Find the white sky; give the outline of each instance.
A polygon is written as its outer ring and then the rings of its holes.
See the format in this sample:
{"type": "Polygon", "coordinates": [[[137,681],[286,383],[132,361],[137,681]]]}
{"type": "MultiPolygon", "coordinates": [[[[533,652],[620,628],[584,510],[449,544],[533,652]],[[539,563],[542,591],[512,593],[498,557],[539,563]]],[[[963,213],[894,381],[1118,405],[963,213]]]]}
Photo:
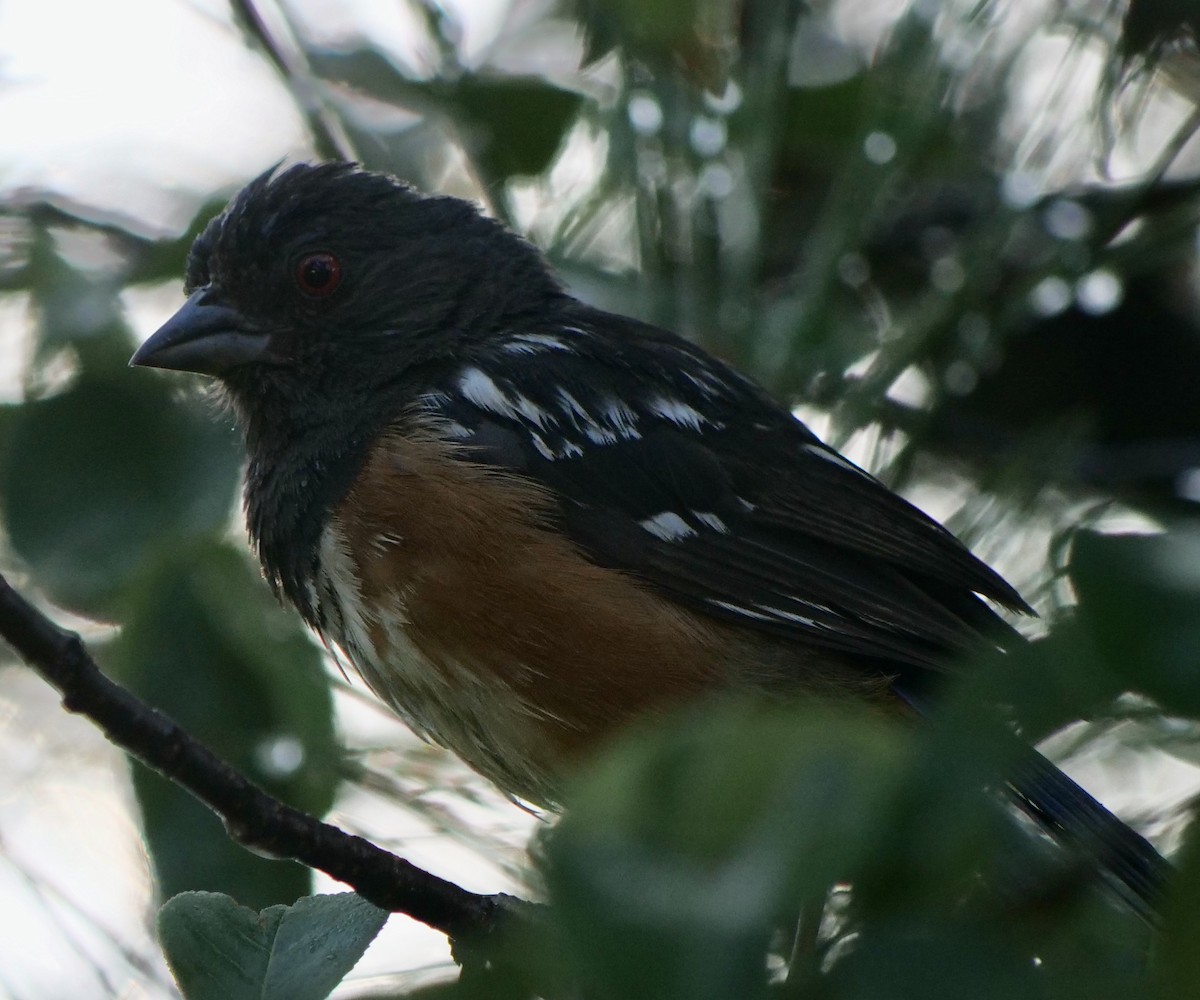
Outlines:
{"type": "Polygon", "coordinates": [[[48,188],[82,201],[176,229],[187,224],[193,206],[170,198],[171,187],[197,195],[231,184],[304,144],[304,129],[295,108],[267,65],[249,52],[219,10],[172,0],[126,0],[97,4],[73,0],[28,0],[0,5],[0,191],[23,187],[48,188]]]}

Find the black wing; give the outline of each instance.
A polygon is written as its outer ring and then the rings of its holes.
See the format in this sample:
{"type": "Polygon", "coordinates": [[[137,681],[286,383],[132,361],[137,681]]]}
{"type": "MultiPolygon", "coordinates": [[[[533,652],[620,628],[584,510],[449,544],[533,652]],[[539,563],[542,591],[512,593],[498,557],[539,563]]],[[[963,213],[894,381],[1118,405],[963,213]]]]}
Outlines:
{"type": "MultiPolygon", "coordinates": [[[[1015,634],[978,594],[1016,611],[1031,612],[1015,590],[975,557],[942,527],[832,450],[753,384],[685,342],[629,320],[587,310],[571,325],[542,333],[518,333],[432,385],[423,402],[465,446],[466,456],[532,477],[558,495],[564,528],[595,561],[634,573],[672,598],[717,617],[850,655],[893,677],[897,693],[921,710],[930,670],[945,669],[948,655],[984,640],[1004,644],[1015,634]]],[[[1010,786],[1019,806],[1052,833],[1110,872],[1138,912],[1153,922],[1170,867],[1151,846],[1034,750],[1025,748],[1010,786]]]]}
{"type": "Polygon", "coordinates": [[[467,456],[533,477],[559,497],[564,529],[596,562],[632,572],[675,600],[721,618],[825,648],[898,665],[941,668],[948,653],[1004,628],[979,593],[1013,609],[1029,610],[1017,593],[940,526],[828,447],[755,385],[681,339],[622,317],[581,309],[559,328],[514,333],[431,384],[423,402],[465,446],[467,456]]]}

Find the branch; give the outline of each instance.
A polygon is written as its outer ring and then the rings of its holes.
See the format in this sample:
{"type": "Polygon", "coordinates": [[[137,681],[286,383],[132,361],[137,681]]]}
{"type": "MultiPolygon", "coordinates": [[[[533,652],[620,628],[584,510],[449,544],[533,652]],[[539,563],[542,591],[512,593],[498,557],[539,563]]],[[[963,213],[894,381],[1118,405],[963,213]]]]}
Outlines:
{"type": "Polygon", "coordinates": [[[363,839],[321,821],[267,794],[172,721],[102,674],[77,634],[63,629],[31,605],[0,574],[0,632],[23,660],[61,693],[64,707],[93,721],[112,742],[188,791],[220,815],[231,837],[244,846],[279,857],[294,859],[351,886],[358,894],[383,909],[403,913],[442,932],[458,944],[489,939],[520,912],[533,912],[533,905],[503,894],[475,894],[421,869],[363,839]]]}
{"type": "MultiPolygon", "coordinates": [[[[288,33],[290,46],[277,38],[253,0],[232,0],[231,6],[235,19],[249,36],[256,40],[279,73],[305,117],[313,137],[317,152],[324,159],[338,159],[350,162],[358,159],[352,142],[339,117],[331,111],[321,95],[319,85],[309,67],[301,45],[284,24],[279,24],[277,30],[288,33]]],[[[275,7],[278,21],[283,21],[283,14],[275,7]]]]}

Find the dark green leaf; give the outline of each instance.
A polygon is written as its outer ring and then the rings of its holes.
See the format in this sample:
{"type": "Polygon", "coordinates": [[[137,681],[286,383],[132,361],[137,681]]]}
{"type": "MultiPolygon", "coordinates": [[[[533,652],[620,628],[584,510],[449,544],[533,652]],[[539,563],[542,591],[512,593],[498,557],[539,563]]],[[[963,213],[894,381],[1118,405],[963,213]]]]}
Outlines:
{"type": "Polygon", "coordinates": [[[1157,971],[1163,1000],[1188,1000],[1196,996],[1197,984],[1200,984],[1200,950],[1196,947],[1200,938],[1200,828],[1193,822],[1178,860],[1178,872],[1167,904],[1157,971]]]}
{"type": "Polygon", "coordinates": [[[1104,661],[1128,690],[1144,692],[1168,710],[1189,717],[1200,717],[1200,683],[1197,672],[1197,651],[1200,647],[1200,530],[1181,525],[1164,534],[1116,536],[1081,532],[1076,538],[1071,565],[1072,580],[1080,597],[1079,624],[1090,632],[1104,661]]]}
{"type": "Polygon", "coordinates": [[[491,76],[468,76],[459,81],[449,96],[452,115],[464,130],[468,146],[487,176],[494,181],[503,181],[514,175],[538,174],[547,168],[560,147],[566,131],[574,121],[581,103],[581,97],[538,79],[491,76]]]}
{"type": "Polygon", "coordinates": [[[688,718],[622,745],[578,788],[569,813],[550,843],[551,885],[569,953],[601,995],[622,998],[746,998],[763,994],[765,947],[778,921],[801,900],[823,900],[828,887],[860,870],[875,852],[909,755],[901,734],[879,717],[840,711],[768,711],[742,706],[688,718]]]}
{"type": "Polygon", "coordinates": [[[629,57],[647,62],[660,72],[679,69],[695,84],[717,92],[723,90],[737,45],[736,35],[741,6],[733,0],[576,0],[575,5],[587,38],[587,59],[591,62],[614,47],[621,47],[629,57]]]}
{"type": "Polygon", "coordinates": [[[63,394],[24,405],[15,411],[0,464],[0,489],[4,523],[15,551],[29,564],[37,581],[55,601],[79,611],[109,614],[141,565],[155,552],[178,544],[180,540],[222,531],[230,517],[240,458],[232,434],[195,405],[181,405],[170,398],[166,381],[121,369],[111,375],[86,377],[63,394]]]}
{"type": "Polygon", "coordinates": [[[933,997],[969,997],[974,1000],[1045,1000],[1046,995],[1040,988],[1038,972],[1028,954],[1007,946],[980,927],[962,925],[922,926],[911,919],[904,924],[868,930],[858,939],[845,960],[838,963],[828,983],[832,994],[840,1000],[926,1000],[933,997]]]}
{"type": "Polygon", "coordinates": [[[559,88],[544,79],[493,74],[465,75],[455,80],[419,81],[406,78],[380,53],[369,49],[346,54],[321,53],[314,57],[314,65],[323,75],[419,113],[448,120],[458,128],[467,147],[490,183],[499,183],[514,175],[539,174],[549,166],[582,105],[581,95],[559,88]]]}
{"type": "Polygon", "coordinates": [[[1194,0],[1129,0],[1123,20],[1120,46],[1126,59],[1157,54],[1171,43],[1189,41],[1194,46],[1200,33],[1200,10],[1194,0]]]}
{"type": "MultiPolygon", "coordinates": [[[[337,783],[340,752],[333,728],[331,698],[319,651],[294,617],[277,606],[243,554],[207,543],[176,550],[157,567],[148,569],[128,598],[123,633],[107,652],[105,664],[141,697],[166,712],[245,774],[298,808],[319,816],[329,808],[337,783]]],[[[139,766],[133,776],[159,881],[168,894],[194,888],[230,891],[256,907],[292,899],[308,890],[309,872],[297,864],[263,860],[230,841],[216,817],[177,787],[139,766]]]]}

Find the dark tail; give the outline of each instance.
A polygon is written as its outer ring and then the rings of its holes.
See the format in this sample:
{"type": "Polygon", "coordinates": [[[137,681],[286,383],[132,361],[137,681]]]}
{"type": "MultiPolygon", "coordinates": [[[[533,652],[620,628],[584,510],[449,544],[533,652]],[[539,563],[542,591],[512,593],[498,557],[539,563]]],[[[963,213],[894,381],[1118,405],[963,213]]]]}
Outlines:
{"type": "Polygon", "coordinates": [[[1173,871],[1172,866],[1141,836],[1117,818],[1087,792],[1037,751],[1024,746],[1008,786],[1018,805],[1055,838],[1098,869],[1135,911],[1152,924],[1157,924],[1165,887],[1173,871]]]}
{"type": "MultiPolygon", "coordinates": [[[[1091,795],[1037,751],[1010,734],[1010,775],[1006,785],[1017,806],[1055,839],[1106,880],[1124,901],[1151,925],[1158,925],[1165,889],[1174,869],[1145,838],[1121,821],[1091,795]]],[[[929,698],[897,685],[896,692],[922,715],[928,712],[929,698]]]]}

